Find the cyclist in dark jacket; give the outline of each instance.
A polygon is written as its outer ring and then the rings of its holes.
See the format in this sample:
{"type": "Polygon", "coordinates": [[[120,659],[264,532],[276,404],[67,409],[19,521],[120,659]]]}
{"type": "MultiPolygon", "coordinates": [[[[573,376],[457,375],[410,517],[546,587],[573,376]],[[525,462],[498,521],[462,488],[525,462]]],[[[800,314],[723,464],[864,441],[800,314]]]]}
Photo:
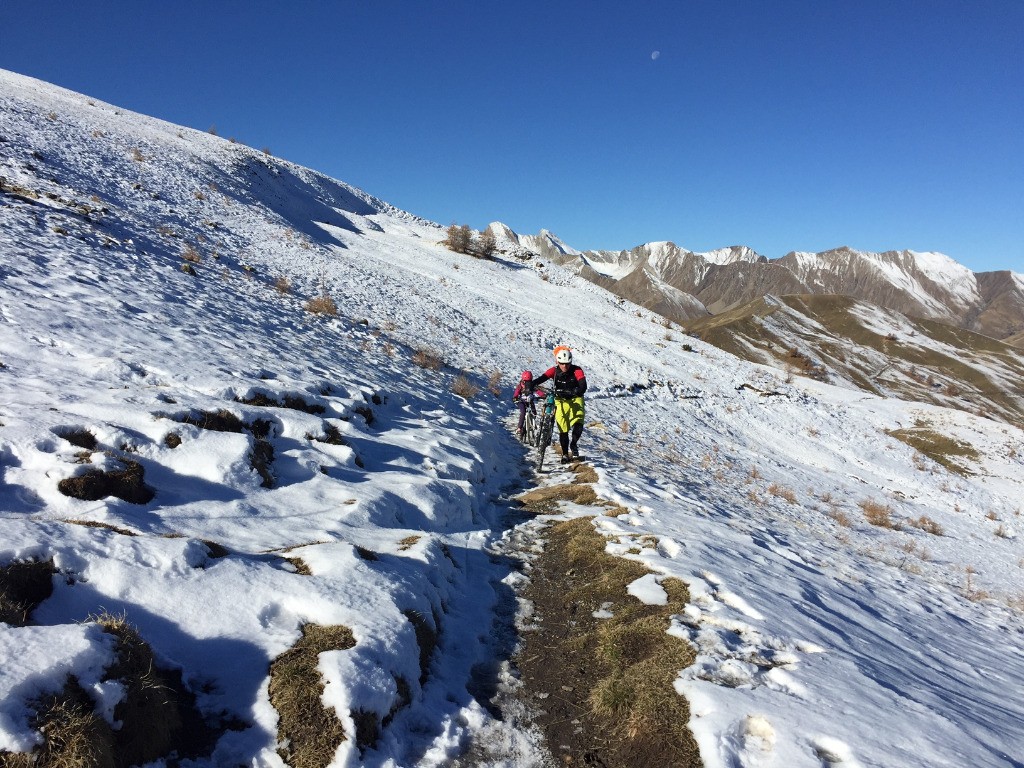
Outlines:
{"type": "Polygon", "coordinates": [[[584,371],[580,367],[573,364],[573,357],[570,348],[564,344],[554,348],[556,366],[549,369],[533,380],[534,388],[551,379],[556,400],[555,421],[558,428],[563,463],[568,463],[572,459],[578,459],[578,440],[582,434],[585,409],[583,396],[587,388],[587,383],[584,371]]]}

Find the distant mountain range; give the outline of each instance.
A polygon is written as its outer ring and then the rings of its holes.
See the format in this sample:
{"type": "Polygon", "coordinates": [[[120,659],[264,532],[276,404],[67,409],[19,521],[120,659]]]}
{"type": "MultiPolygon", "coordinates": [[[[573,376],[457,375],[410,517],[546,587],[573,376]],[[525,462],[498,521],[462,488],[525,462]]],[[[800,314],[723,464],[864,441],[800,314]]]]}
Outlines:
{"type": "Polygon", "coordinates": [[[820,253],[792,253],[772,261],[741,245],[699,254],[667,242],[649,243],[627,251],[578,251],[549,232],[523,236],[496,222],[489,227],[500,247],[511,256],[554,262],[622,297],[664,317],[667,328],[677,323],[687,332],[747,360],[852,389],[959,409],[1018,424],[1024,417],[1024,275],[1008,271],[974,273],[943,254],[906,251],[867,253],[844,247],[820,253]]]}
{"type": "Polygon", "coordinates": [[[1024,275],[1006,270],[976,274],[943,254],[905,250],[871,253],[844,247],[818,253],[792,252],[778,259],[769,259],[742,245],[703,253],[691,252],[670,242],[647,243],[627,251],[581,251],[571,248],[549,232],[525,236],[517,234],[501,223],[489,225],[498,242],[514,253],[530,252],[570,269],[614,293],[681,324],[721,314],[765,296],[810,295],[839,295],[858,299],[916,318],[937,321],[975,332],[1015,346],[1024,345],[1024,275]]]}

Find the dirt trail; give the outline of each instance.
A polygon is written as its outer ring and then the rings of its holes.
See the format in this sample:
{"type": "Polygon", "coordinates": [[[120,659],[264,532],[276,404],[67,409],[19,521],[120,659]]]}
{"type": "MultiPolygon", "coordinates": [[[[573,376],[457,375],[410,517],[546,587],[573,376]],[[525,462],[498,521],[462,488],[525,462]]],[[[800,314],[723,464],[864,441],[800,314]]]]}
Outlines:
{"type": "Polygon", "coordinates": [[[593,515],[550,523],[541,529],[542,546],[523,552],[529,578],[517,594],[533,608],[519,623],[519,646],[510,663],[518,670],[520,685],[511,693],[543,735],[555,765],[578,765],[620,768],[643,766],[701,766],[698,748],[687,726],[689,718],[688,703],[671,687],[678,670],[693,662],[693,651],[687,643],[667,634],[670,614],[681,612],[689,596],[684,583],[668,578],[661,582],[670,598],[667,606],[648,606],[626,593],[626,585],[650,572],[638,562],[605,554],[605,539],[594,529],[592,516],[621,514],[626,511],[599,499],[591,483],[599,479],[591,466],[577,464],[571,483],[536,488],[517,497],[525,512],[535,515],[558,513],[564,502],[593,508],[593,515]]]}

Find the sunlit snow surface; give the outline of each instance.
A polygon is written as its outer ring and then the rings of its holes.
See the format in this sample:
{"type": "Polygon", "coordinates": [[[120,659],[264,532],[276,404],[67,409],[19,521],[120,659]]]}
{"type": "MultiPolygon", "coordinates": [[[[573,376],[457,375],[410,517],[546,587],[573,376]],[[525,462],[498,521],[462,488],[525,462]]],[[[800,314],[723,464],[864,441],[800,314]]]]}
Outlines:
{"type": "MultiPolygon", "coordinates": [[[[509,394],[521,369],[545,370],[555,343],[570,343],[590,382],[583,451],[599,474],[596,491],[629,512],[595,520],[611,552],[643,561],[655,573],[632,586],[638,598],[657,603],[661,580],[672,575],[689,583],[692,601],[668,631],[693,643],[699,657],[675,682],[692,705],[692,726],[708,767],[1021,766],[1024,753],[1024,579],[1024,432],[957,411],[872,397],[799,379],[788,385],[775,372],[733,359],[559,268],[510,258],[482,262],[440,247],[445,231],[340,183],[220,138],[143,117],[10,73],[0,73],[0,173],[6,184],[0,205],[0,562],[51,557],[60,574],[29,627],[0,626],[0,749],[28,749],[35,741],[25,703],[76,673],[110,719],[118,691],[97,687],[112,652],[109,636],[81,622],[102,610],[126,614],[164,665],[180,668],[205,713],[229,712],[250,726],[223,736],[205,765],[281,765],[267,686],[269,662],[296,642],[303,622],[348,625],[357,645],[321,656],[326,703],[336,708],[352,735],[351,709],[387,714],[399,700],[396,677],[409,682],[413,701],[390,721],[376,749],[361,755],[350,737],[337,752],[334,766],[442,766],[472,746],[492,765],[540,766],[545,758],[518,711],[499,721],[466,691],[471,672],[503,651],[491,621],[520,577],[501,556],[513,541],[536,543],[542,521],[516,518],[506,500],[529,481],[524,452],[509,433],[509,394]],[[118,455],[140,462],[156,495],[149,504],[71,499],[57,491],[59,480],[98,466],[116,468],[118,455]],[[971,445],[981,454],[966,476],[951,474],[885,433],[920,421],[971,445]],[[272,488],[251,468],[254,433],[213,432],[179,421],[184,415],[221,410],[270,424],[272,488]],[[441,630],[424,686],[411,611],[441,630]],[[860,503],[887,504],[901,531],[868,525],[860,503]],[[325,289],[337,300],[339,316],[315,317],[301,306],[325,289]],[[87,429],[99,441],[87,465],[62,434],[87,429]],[[275,402],[298,397],[323,413],[240,403],[259,394],[275,402]],[[482,392],[468,402],[451,393],[452,380],[463,371],[482,392]],[[414,351],[430,350],[448,363],[440,372],[413,364],[414,351]],[[194,277],[180,271],[186,242],[201,255],[194,277]],[[493,371],[502,371],[503,400],[486,392],[493,371]],[[909,524],[924,516],[942,527],[941,537],[909,524]],[[290,279],[289,294],[273,289],[279,277],[290,279]],[[345,444],[325,442],[332,427],[345,444]]],[[[561,472],[544,472],[539,482],[566,481],[561,472]]]]}

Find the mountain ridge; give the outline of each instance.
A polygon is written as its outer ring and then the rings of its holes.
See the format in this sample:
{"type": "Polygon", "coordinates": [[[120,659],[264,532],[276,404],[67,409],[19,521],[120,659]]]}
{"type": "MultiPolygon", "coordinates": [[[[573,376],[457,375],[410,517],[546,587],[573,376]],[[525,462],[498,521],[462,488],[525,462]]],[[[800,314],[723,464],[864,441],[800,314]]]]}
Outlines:
{"type": "MultiPolygon", "coordinates": [[[[793,251],[772,260],[743,245],[696,253],[668,241],[650,242],[619,251],[540,247],[537,237],[521,236],[499,222],[489,227],[502,230],[502,240],[531,250],[570,269],[605,288],[680,323],[724,312],[765,295],[836,294],[863,299],[908,315],[946,322],[1002,340],[1015,339],[1024,329],[1024,276],[1008,270],[975,273],[945,254],[904,249],[881,252],[861,251],[845,245],[817,253],[793,251]]],[[[554,237],[545,231],[543,238],[554,237]]]]}

